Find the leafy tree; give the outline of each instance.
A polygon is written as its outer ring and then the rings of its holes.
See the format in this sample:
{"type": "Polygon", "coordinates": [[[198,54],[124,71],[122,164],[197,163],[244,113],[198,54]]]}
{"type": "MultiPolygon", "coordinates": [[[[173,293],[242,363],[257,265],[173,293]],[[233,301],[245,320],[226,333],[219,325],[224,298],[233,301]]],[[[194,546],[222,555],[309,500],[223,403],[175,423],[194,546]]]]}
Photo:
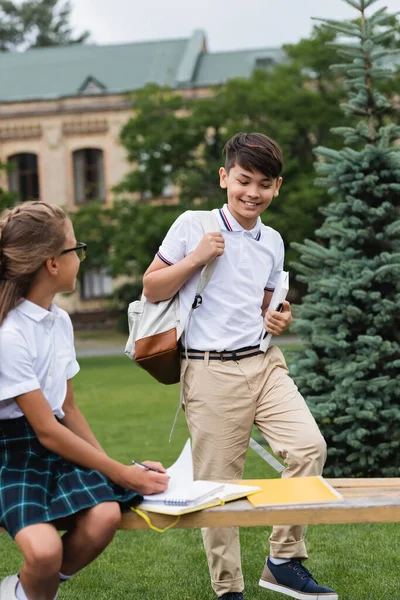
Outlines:
{"type": "Polygon", "coordinates": [[[161,210],[149,204],[134,203],[128,200],[116,203],[114,211],[115,219],[115,226],[113,238],[113,252],[111,256],[111,267],[113,275],[126,275],[135,279],[142,275],[150,263],[158,249],[161,241],[160,232],[165,233],[181,212],[180,208],[176,206],[166,206],[161,210]]]}
{"type": "MultiPolygon", "coordinates": [[[[328,195],[313,185],[313,148],[322,143],[338,144],[330,129],[330,124],[338,122],[341,114],[338,101],[344,94],[340,80],[328,69],[335,52],[325,46],[326,40],[335,40],[335,34],[317,26],[310,40],[303,40],[298,44],[285,47],[288,57],[287,63],[268,70],[257,70],[250,78],[232,80],[206,98],[192,100],[166,88],[150,85],[133,95],[135,115],[122,129],[121,139],[128,152],[128,158],[136,166],[118,186],[118,192],[138,192],[142,199],[149,196],[158,197],[167,184],[174,183],[179,189],[179,212],[192,208],[211,208],[221,205],[227,196],[219,189],[218,170],[223,161],[222,150],[227,139],[239,131],[260,131],[278,140],[284,151],[284,184],[280,197],[268,210],[263,217],[266,222],[280,231],[287,244],[312,236],[315,229],[323,221],[316,208],[328,201],[328,195]]],[[[158,213],[168,210],[163,207],[153,207],[151,232],[148,224],[139,219],[137,227],[132,221],[130,239],[142,239],[147,235],[149,249],[162,240],[169,217],[159,217],[158,213]],[[160,227],[156,232],[155,223],[160,227]]],[[[132,242],[126,239],[123,245],[126,256],[134,256],[132,242]]],[[[148,264],[153,257],[148,250],[146,259],[138,263],[148,264]]]]}
{"type": "Polygon", "coordinates": [[[136,204],[130,200],[119,201],[113,208],[105,208],[101,202],[91,202],[81,207],[79,211],[70,213],[71,218],[77,240],[87,243],[88,247],[87,257],[80,268],[80,276],[81,282],[84,272],[105,270],[114,277],[121,275],[129,277],[129,281],[116,290],[115,295],[117,302],[123,309],[125,319],[127,303],[139,295],[142,287],[141,276],[158,249],[160,241],[156,234],[161,230],[166,231],[179,214],[179,209],[175,206],[170,206],[162,211],[154,211],[154,207],[148,204],[136,204]]]}
{"type": "Polygon", "coordinates": [[[400,188],[400,127],[393,122],[394,112],[391,104],[377,87],[393,73],[384,67],[393,52],[389,47],[397,28],[390,25],[392,19],[383,8],[366,17],[366,9],[377,0],[344,0],[359,11],[360,18],[352,22],[324,21],[333,30],[348,37],[351,42],[334,44],[340,55],[346,59],[346,63],[334,67],[334,71],[345,78],[348,91],[347,101],[342,105],[345,113],[357,119],[353,127],[335,127],[332,132],[344,136],[344,145],[340,150],[324,147],[317,148],[319,181],[336,200],[321,210],[326,219],[317,232],[317,241],[306,240],[303,244],[293,244],[302,255],[297,265],[298,279],[308,287],[293,328],[307,344],[292,368],[296,381],[306,397],[328,443],[327,474],[337,476],[397,476],[400,462],[400,401],[398,379],[400,371],[400,220],[399,208],[400,188]]]}
{"type": "Polygon", "coordinates": [[[87,31],[73,38],[73,32],[69,23],[71,11],[71,4],[69,0],[25,0],[20,3],[10,0],[0,0],[0,51],[10,51],[25,47],[47,47],[71,44],[80,44],[85,42],[89,35],[87,31]]]}
{"type": "Polygon", "coordinates": [[[81,269],[82,273],[86,270],[90,269],[99,270],[108,267],[110,262],[110,255],[112,251],[113,238],[115,227],[112,209],[105,208],[101,202],[91,202],[82,206],[78,212],[69,213],[73,224],[76,238],[80,242],[85,242],[88,246],[88,250],[87,257],[83,264],[81,269]]]}

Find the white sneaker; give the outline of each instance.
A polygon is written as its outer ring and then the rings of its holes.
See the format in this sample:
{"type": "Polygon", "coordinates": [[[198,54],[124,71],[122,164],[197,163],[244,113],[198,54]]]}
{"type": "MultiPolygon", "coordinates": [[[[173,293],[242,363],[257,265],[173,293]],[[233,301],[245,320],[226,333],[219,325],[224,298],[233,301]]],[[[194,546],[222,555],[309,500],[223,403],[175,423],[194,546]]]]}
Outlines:
{"type": "Polygon", "coordinates": [[[17,600],[16,592],[16,588],[19,582],[19,578],[17,574],[8,576],[1,582],[0,587],[0,600],[17,600]]]}

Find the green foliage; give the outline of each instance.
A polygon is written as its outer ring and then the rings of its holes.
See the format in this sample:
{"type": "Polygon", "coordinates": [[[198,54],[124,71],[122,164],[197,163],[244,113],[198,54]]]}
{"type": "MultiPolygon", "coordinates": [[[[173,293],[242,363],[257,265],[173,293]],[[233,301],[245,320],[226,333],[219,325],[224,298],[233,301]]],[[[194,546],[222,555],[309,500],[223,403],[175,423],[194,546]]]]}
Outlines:
{"type": "Polygon", "coordinates": [[[114,245],[111,260],[111,267],[114,275],[126,275],[133,278],[139,278],[147,268],[158,250],[161,240],[180,213],[179,206],[166,206],[161,210],[149,204],[134,203],[128,200],[116,202],[114,211],[115,219],[115,226],[113,238],[114,245]]]}
{"type": "Polygon", "coordinates": [[[344,137],[345,146],[338,150],[324,147],[316,148],[318,181],[336,200],[321,210],[326,220],[316,232],[318,241],[307,240],[302,244],[292,244],[300,254],[300,262],[294,265],[298,273],[298,280],[306,285],[307,293],[299,307],[293,329],[307,344],[294,362],[293,373],[300,388],[306,397],[328,443],[327,474],[337,476],[397,476],[400,462],[400,410],[398,378],[400,371],[400,147],[396,142],[400,136],[400,127],[393,122],[394,111],[390,102],[376,86],[389,75],[382,62],[391,52],[381,46],[382,39],[389,43],[394,34],[393,19],[382,9],[367,19],[363,7],[372,3],[354,0],[348,2],[360,10],[361,18],[351,23],[326,22],[335,30],[356,39],[352,45],[337,45],[348,62],[333,69],[346,77],[349,98],[343,105],[345,113],[359,118],[353,127],[337,127],[331,131],[344,137]]]}
{"type": "Polygon", "coordinates": [[[69,214],[73,224],[76,238],[79,242],[85,242],[88,246],[87,258],[82,264],[80,271],[81,274],[86,270],[93,269],[98,270],[109,266],[112,249],[115,226],[113,219],[113,210],[105,208],[101,202],[91,202],[81,207],[79,211],[69,214]]]}
{"type": "Polygon", "coordinates": [[[89,36],[89,32],[85,32],[75,38],[69,24],[71,5],[70,1],[56,0],[24,0],[20,2],[9,0],[0,0],[0,51],[11,51],[28,47],[45,47],[71,44],[84,43],[89,36]]]}
{"type": "MultiPolygon", "coordinates": [[[[311,235],[323,221],[316,208],[329,200],[326,192],[312,185],[313,149],[320,144],[338,145],[337,137],[330,132],[330,124],[339,122],[341,112],[337,102],[345,96],[340,80],[328,69],[335,51],[326,47],[325,42],[335,40],[335,35],[318,26],[309,40],[302,40],[299,44],[285,46],[288,61],[269,70],[256,70],[249,79],[232,80],[206,97],[194,99],[152,84],[133,95],[134,116],[122,130],[121,140],[134,167],[117,188],[118,193],[136,193],[142,198],[161,196],[163,188],[172,182],[179,188],[179,202],[176,213],[195,208],[213,208],[226,202],[226,193],[220,189],[218,171],[223,162],[222,150],[226,141],[238,131],[260,131],[277,140],[284,150],[284,184],[280,196],[262,217],[266,223],[279,230],[286,242],[299,241],[311,235]]],[[[125,212],[121,212],[121,231],[129,229],[129,234],[124,237],[125,248],[120,253],[118,270],[123,271],[124,253],[128,272],[133,268],[130,262],[135,257],[137,271],[148,266],[163,236],[173,210],[166,206],[152,207],[149,219],[136,204],[135,217],[127,222],[125,212]]]]}
{"type": "Polygon", "coordinates": [[[0,188],[0,215],[3,210],[10,208],[16,203],[16,199],[14,195],[0,188]]]}
{"type": "MultiPolygon", "coordinates": [[[[12,193],[5,190],[0,187],[0,215],[3,210],[10,208],[15,204],[17,199],[15,195],[12,193]]],[[[0,162],[0,173],[2,170],[6,171],[7,167],[5,164],[0,162]]]]}

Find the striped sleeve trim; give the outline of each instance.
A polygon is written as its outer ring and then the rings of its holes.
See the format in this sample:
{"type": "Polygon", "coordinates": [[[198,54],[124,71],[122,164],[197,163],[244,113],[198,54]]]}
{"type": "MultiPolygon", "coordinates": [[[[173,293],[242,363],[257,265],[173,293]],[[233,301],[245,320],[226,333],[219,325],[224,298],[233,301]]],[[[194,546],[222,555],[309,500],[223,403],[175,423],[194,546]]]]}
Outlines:
{"type": "Polygon", "coordinates": [[[265,286],[264,291],[273,292],[276,290],[274,288],[270,288],[266,287],[265,286]]]}
{"type": "Polygon", "coordinates": [[[161,259],[164,263],[170,266],[174,264],[173,263],[169,261],[159,252],[157,252],[156,256],[161,259]]]}

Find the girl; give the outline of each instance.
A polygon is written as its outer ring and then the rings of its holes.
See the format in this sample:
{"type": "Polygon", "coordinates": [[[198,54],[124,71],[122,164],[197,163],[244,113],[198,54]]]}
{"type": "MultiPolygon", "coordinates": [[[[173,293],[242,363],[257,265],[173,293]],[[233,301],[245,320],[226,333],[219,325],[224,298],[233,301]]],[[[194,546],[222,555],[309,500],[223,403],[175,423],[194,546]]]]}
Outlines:
{"type": "Polygon", "coordinates": [[[110,458],[102,449],[75,403],[71,379],[79,370],[74,351],[72,325],[68,315],[52,303],[55,293],[74,291],[80,262],[85,257],[86,245],[76,241],[71,222],[59,207],[41,202],[27,202],[0,216],[0,523],[16,541],[23,554],[24,561],[20,573],[4,579],[0,587],[0,600],[52,600],[57,598],[58,583],[69,578],[96,558],[111,541],[120,522],[120,505],[133,506],[141,500],[140,494],[162,492],[167,488],[168,478],[162,465],[151,461],[145,464],[157,470],[148,470],[138,466],[126,466],[110,458]],[[56,529],[60,526],[68,531],[61,539],[56,529]]]}

